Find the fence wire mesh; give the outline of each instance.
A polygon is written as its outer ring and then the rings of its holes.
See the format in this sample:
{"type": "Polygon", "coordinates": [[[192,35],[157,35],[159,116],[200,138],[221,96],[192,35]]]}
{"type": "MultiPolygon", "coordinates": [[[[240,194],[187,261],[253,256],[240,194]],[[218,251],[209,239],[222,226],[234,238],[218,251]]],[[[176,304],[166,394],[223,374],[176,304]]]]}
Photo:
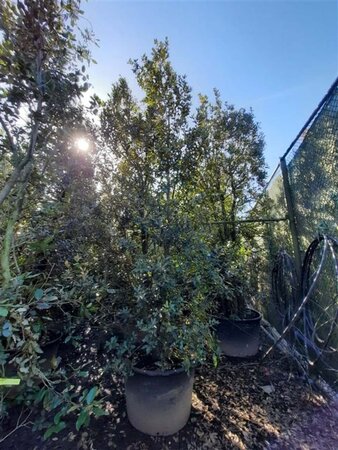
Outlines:
{"type": "MultiPolygon", "coordinates": [[[[293,203],[293,209],[300,251],[303,258],[310,243],[320,234],[338,237],[338,81],[337,79],[321,103],[283,157],[286,162],[293,203]]],[[[323,267],[318,286],[292,336],[298,337],[305,355],[311,361],[316,361],[316,366],[323,376],[337,383],[338,357],[337,308],[338,300],[337,273],[338,269],[334,245],[323,267]],[[329,333],[330,337],[328,343],[326,338],[329,333]]],[[[281,250],[294,255],[289,223],[282,222],[269,226],[268,241],[271,274],[271,265],[281,250]]],[[[267,196],[272,202],[271,213],[276,216],[285,216],[288,212],[281,168],[278,166],[266,189],[267,196]]],[[[272,291],[273,302],[270,306],[270,318],[279,331],[283,329],[285,318],[290,316],[290,309],[297,307],[290,301],[282,312],[272,291]]],[[[318,245],[311,260],[308,276],[313,277],[323,251],[323,245],[318,245]]]]}

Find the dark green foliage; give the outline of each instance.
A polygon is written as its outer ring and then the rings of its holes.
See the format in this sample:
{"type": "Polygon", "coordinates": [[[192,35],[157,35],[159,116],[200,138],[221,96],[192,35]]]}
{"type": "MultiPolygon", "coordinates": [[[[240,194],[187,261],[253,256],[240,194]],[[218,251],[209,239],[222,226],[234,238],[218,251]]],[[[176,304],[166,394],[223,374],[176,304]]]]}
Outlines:
{"type": "MultiPolygon", "coordinates": [[[[105,344],[112,356],[107,368],[127,373],[133,365],[163,369],[182,366],[188,371],[211,356],[216,364],[217,347],[213,334],[215,303],[220,296],[230,315],[246,295],[242,264],[247,260],[245,238],[254,236],[254,231],[239,232],[235,226],[226,231],[223,221],[237,218],[246,212],[264,178],[261,135],[251,113],[222,104],[217,93],[215,106],[201,96],[201,105],[194,118],[191,105],[191,90],[184,76],[177,75],[170,62],[168,42],[155,42],[151,55],[131,62],[132,70],[144,95],[142,101],[136,101],[124,78],[114,84],[106,102],[93,95],[88,110],[77,102],[86,87],[85,63],[91,59],[85,42],[92,36],[83,32],[84,45],[76,41],[74,28],[81,12],[77,1],[62,2],[39,0],[26,2],[3,2],[1,28],[3,32],[0,53],[1,114],[0,157],[2,176],[0,180],[1,278],[0,324],[1,336],[0,357],[2,376],[18,376],[22,381],[18,401],[39,404],[46,412],[55,411],[53,422],[40,424],[47,439],[65,428],[68,416],[75,413],[77,431],[87,426],[91,417],[106,414],[101,407],[98,387],[89,386],[80,393],[70,381],[74,376],[87,379],[86,369],[78,373],[60,366],[60,360],[55,356],[52,366],[46,368],[45,348],[56,339],[75,346],[80,345],[82,337],[77,331],[79,324],[90,322],[105,328],[109,338],[105,344]],[[89,153],[81,153],[74,144],[77,137],[86,137],[90,144],[89,153]],[[222,221],[210,230],[205,227],[205,221],[222,221]]],[[[2,416],[7,411],[2,400],[2,416]]]]}
{"type": "Polygon", "coordinates": [[[145,95],[141,105],[134,100],[125,80],[121,79],[113,88],[109,99],[102,109],[102,130],[108,149],[103,149],[105,156],[102,172],[106,170],[109,157],[113,175],[110,183],[105,179],[102,200],[107,207],[107,219],[111,218],[114,231],[116,269],[121,278],[114,281],[117,285],[116,294],[121,300],[121,307],[114,312],[123,329],[128,330],[122,343],[111,340],[109,346],[123,358],[112,363],[120,369],[122,360],[129,356],[129,364],[135,363],[146,355],[150,355],[157,366],[163,369],[183,364],[186,369],[206,359],[206,350],[214,346],[210,328],[211,322],[208,316],[206,281],[211,267],[207,249],[194,231],[188,219],[181,211],[180,193],[189,178],[190,169],[186,163],[188,151],[187,141],[190,106],[190,89],[184,78],[175,73],[169,61],[168,43],[156,42],[150,59],[145,55],[141,61],[131,62],[137,80],[145,95]]]}
{"type": "Polygon", "coordinates": [[[257,198],[263,185],[266,176],[263,153],[264,141],[258,125],[254,120],[253,111],[237,110],[231,105],[222,103],[219,92],[215,89],[215,103],[211,104],[206,97],[200,95],[200,104],[196,117],[196,137],[200,153],[200,161],[199,169],[194,180],[195,192],[198,196],[198,206],[204,217],[208,217],[210,222],[216,222],[214,229],[218,234],[212,234],[216,243],[226,244],[229,240],[234,242],[239,237],[235,222],[247,212],[257,198]]]}

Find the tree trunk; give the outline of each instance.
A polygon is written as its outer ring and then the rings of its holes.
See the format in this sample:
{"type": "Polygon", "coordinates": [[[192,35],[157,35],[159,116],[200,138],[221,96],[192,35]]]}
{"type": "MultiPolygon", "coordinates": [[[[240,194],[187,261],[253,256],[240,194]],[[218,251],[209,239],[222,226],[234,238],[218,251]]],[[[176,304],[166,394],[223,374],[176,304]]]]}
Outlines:
{"type": "Polygon", "coordinates": [[[231,234],[230,232],[231,239],[234,243],[235,242],[237,238],[236,223],[235,224],[236,216],[236,199],[237,201],[236,191],[233,182],[231,182],[232,200],[231,208],[230,212],[231,228],[231,234]]]}
{"type": "MultiPolygon", "coordinates": [[[[18,182],[21,176],[25,177],[25,172],[30,165],[32,161],[37,141],[38,134],[39,130],[39,122],[37,118],[32,128],[30,142],[29,147],[27,153],[24,157],[15,168],[9,178],[0,192],[0,207],[8,196],[14,187],[18,182]]],[[[42,96],[38,101],[37,108],[35,114],[38,118],[40,116],[42,109],[42,96]]]]}
{"type": "Polygon", "coordinates": [[[219,230],[220,238],[222,244],[225,244],[227,236],[227,226],[226,222],[227,216],[226,218],[225,201],[225,196],[221,189],[220,177],[219,173],[218,176],[216,184],[216,188],[219,195],[221,209],[222,223],[219,230]]]}
{"type": "Polygon", "coordinates": [[[3,283],[6,288],[11,278],[10,263],[10,255],[11,245],[13,240],[14,230],[16,224],[20,216],[22,209],[26,191],[27,184],[31,173],[32,167],[33,166],[29,165],[25,172],[23,180],[18,192],[18,195],[14,210],[11,216],[8,221],[3,242],[1,256],[1,266],[3,279],[3,283]]]}

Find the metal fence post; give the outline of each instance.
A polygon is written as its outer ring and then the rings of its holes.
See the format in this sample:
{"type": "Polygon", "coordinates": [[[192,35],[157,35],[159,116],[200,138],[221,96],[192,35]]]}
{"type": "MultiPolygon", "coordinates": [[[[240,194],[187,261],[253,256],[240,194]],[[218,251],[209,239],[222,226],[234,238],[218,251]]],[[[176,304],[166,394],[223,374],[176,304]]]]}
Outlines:
{"type": "Polygon", "coordinates": [[[298,236],[297,225],[296,221],[295,210],[289,178],[288,170],[286,162],[284,156],[280,160],[283,182],[285,196],[289,221],[295,259],[295,265],[298,279],[300,284],[301,271],[302,261],[299,243],[298,236]]]}

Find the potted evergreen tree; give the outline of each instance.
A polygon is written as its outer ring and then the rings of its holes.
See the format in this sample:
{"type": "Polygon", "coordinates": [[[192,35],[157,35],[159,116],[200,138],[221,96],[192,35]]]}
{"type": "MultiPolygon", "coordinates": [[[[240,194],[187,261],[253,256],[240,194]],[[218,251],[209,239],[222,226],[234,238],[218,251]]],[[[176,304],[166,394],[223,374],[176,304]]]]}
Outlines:
{"type": "Polygon", "coordinates": [[[157,254],[140,255],[136,257],[130,275],[130,284],[125,290],[125,306],[118,311],[116,315],[121,330],[125,330],[119,337],[113,336],[108,343],[108,348],[114,351],[113,366],[127,375],[126,392],[127,412],[131,423],[138,429],[148,434],[168,435],[174,433],[184,426],[190,415],[194,368],[205,361],[209,352],[217,349],[211,332],[212,320],[208,314],[208,307],[206,286],[207,270],[207,257],[196,242],[178,239],[177,246],[169,255],[157,254]]]}
{"type": "Polygon", "coordinates": [[[111,367],[126,374],[126,401],[129,420],[140,431],[153,435],[170,435],[184,426],[190,415],[194,368],[205,361],[209,352],[217,347],[211,331],[212,319],[208,311],[207,279],[212,266],[206,247],[195,233],[182,209],[181,193],[190,176],[192,163],[189,157],[188,118],[190,111],[190,89],[184,78],[175,73],[169,61],[168,42],[156,42],[150,59],[144,55],[141,61],[133,61],[132,66],[138,83],[145,95],[141,106],[135,101],[125,80],[121,78],[114,86],[101,114],[103,138],[106,148],[102,170],[106,171],[110,164],[114,184],[102,187],[102,202],[108,198],[116,253],[115,269],[116,287],[115,322],[120,324],[120,335],[112,335],[106,346],[113,352],[111,367]],[[109,161],[109,149],[113,156],[109,161]]]}

